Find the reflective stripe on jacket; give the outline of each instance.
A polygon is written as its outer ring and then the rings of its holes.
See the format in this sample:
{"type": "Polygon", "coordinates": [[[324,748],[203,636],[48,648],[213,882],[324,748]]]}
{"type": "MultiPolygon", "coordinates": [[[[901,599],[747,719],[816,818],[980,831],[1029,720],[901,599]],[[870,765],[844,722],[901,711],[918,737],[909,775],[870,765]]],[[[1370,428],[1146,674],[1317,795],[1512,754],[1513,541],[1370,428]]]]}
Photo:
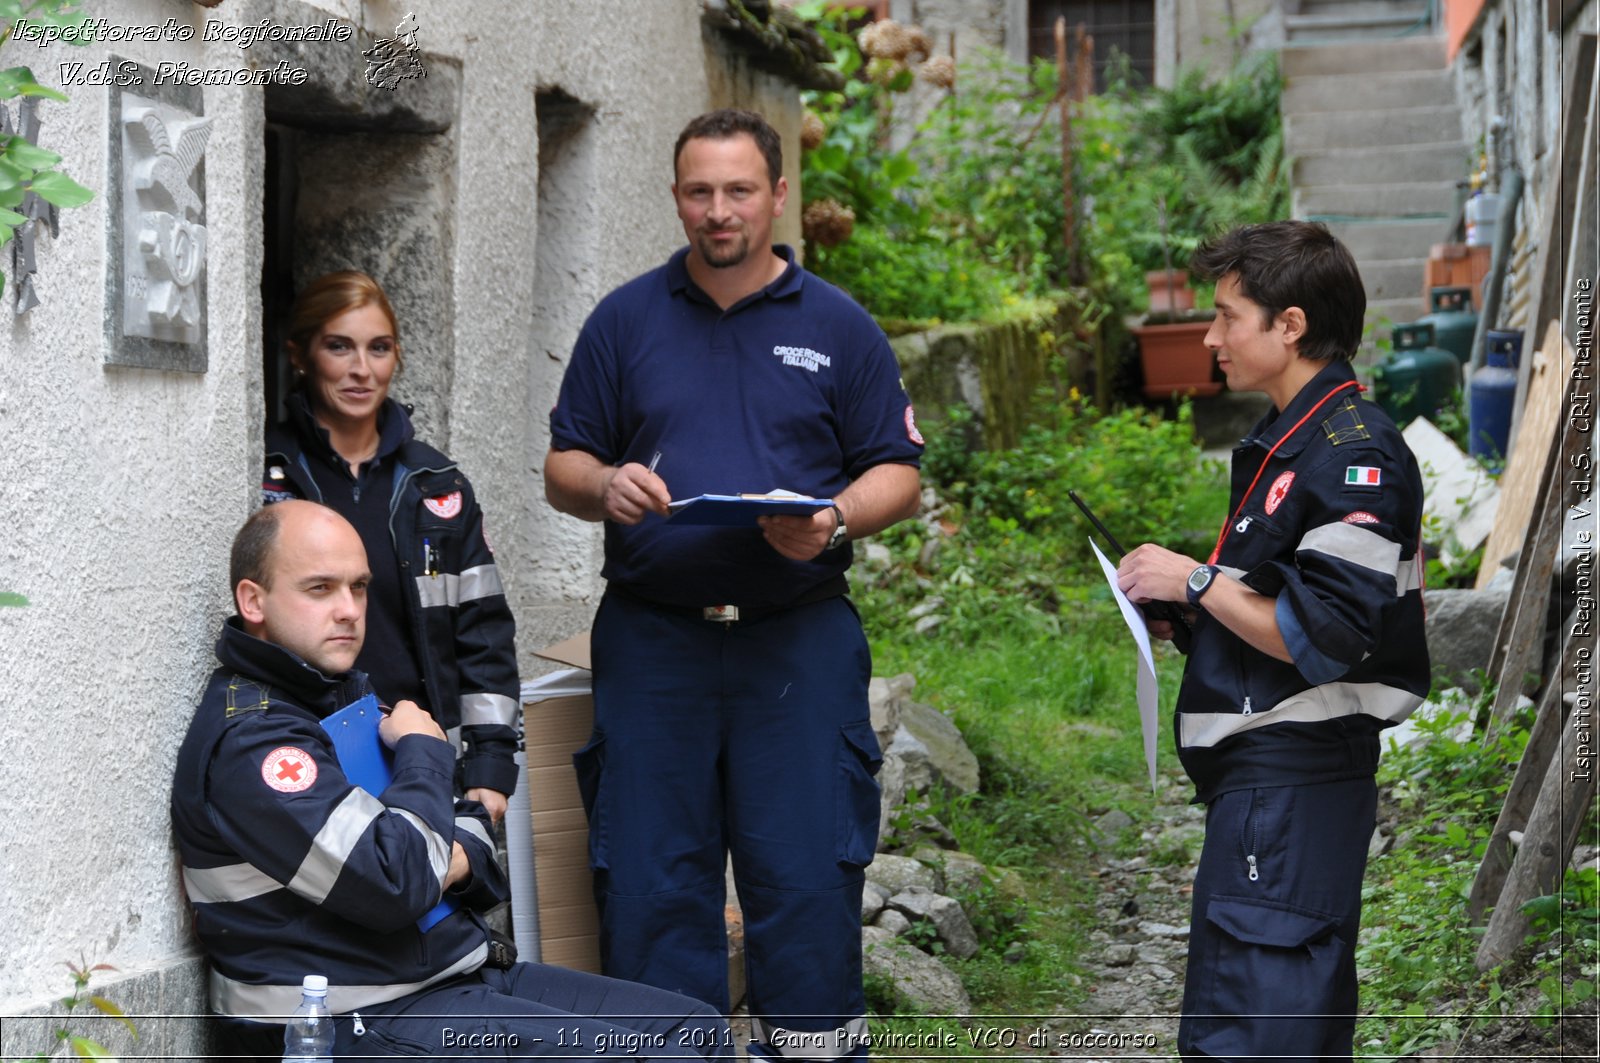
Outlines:
{"type": "MultiPolygon", "coordinates": [[[[410,627],[429,704],[425,706],[462,747],[461,788],[485,787],[510,795],[519,781],[515,762],[520,714],[520,689],[515,650],[515,625],[483,527],[483,515],[470,482],[453,461],[434,448],[413,438],[404,409],[389,399],[390,414],[405,420],[404,441],[395,455],[389,526],[394,552],[399,561],[410,627]],[[433,562],[431,574],[424,566],[424,539],[433,562]]],[[[309,469],[303,443],[288,426],[279,425],[268,431],[263,499],[267,504],[292,498],[322,499],[309,469]]]]}
{"type": "Polygon", "coordinates": [[[1294,663],[1281,662],[1253,648],[1201,610],[1176,708],[1175,729],[1180,756],[1203,801],[1230,789],[1329,781],[1371,774],[1376,768],[1379,730],[1402,720],[1421,703],[1431,684],[1423,616],[1420,535],[1422,484],[1415,458],[1383,410],[1351,392],[1335,397],[1286,439],[1262,470],[1267,451],[1320,399],[1354,376],[1347,363],[1328,364],[1281,413],[1264,418],[1234,452],[1229,523],[1217,561],[1226,573],[1276,601],[1276,619],[1294,663]],[[1241,497],[1254,478],[1257,483],[1240,508],[1241,497]]]}
{"type": "Polygon", "coordinates": [[[393,747],[393,780],[379,796],[348,783],[320,720],[370,690],[362,672],[329,679],[292,653],[246,634],[233,618],[216,644],[219,662],[178,754],[172,797],[172,817],[197,935],[212,964],[211,1007],[220,1014],[280,1022],[297,1005],[299,984],[307,972],[328,976],[330,1008],[338,1013],[400,996],[481,965],[487,953],[488,930],[477,913],[503,901],[507,892],[482,806],[452,799],[453,752],[448,744],[423,735],[405,736],[393,747]],[[460,906],[424,933],[416,922],[440,900],[454,842],[461,843],[473,871],[467,890],[452,895],[460,906]]]}

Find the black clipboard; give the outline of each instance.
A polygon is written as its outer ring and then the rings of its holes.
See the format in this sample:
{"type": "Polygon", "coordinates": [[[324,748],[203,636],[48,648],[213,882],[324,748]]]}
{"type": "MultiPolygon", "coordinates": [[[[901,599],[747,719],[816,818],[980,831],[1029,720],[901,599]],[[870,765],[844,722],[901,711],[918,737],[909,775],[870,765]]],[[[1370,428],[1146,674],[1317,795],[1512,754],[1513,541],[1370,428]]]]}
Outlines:
{"type": "MultiPolygon", "coordinates": [[[[1188,654],[1192,640],[1192,629],[1185,616],[1185,607],[1179,603],[1164,601],[1153,601],[1144,603],[1135,603],[1147,619],[1168,621],[1173,624],[1173,643],[1181,653],[1188,654]]],[[[1067,491],[1070,499],[1090,522],[1120,559],[1127,552],[1074,490],[1067,491]]]]}

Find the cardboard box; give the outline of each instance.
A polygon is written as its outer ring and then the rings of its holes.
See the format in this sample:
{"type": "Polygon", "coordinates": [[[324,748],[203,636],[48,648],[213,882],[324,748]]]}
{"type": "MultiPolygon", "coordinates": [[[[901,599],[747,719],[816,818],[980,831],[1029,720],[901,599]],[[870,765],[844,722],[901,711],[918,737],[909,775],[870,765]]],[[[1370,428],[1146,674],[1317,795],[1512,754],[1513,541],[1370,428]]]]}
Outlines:
{"type": "MultiPolygon", "coordinates": [[[[599,974],[598,925],[588,853],[588,825],[578,788],[571,755],[588,742],[593,726],[593,692],[577,693],[575,681],[562,684],[563,693],[531,700],[524,696],[526,779],[532,825],[539,936],[540,962],[599,974]]],[[[743,920],[733,891],[730,872],[725,918],[729,936],[729,979],[731,999],[737,1006],[745,991],[743,920]]],[[[536,655],[588,672],[591,668],[588,632],[539,651],[536,655]]]]}
{"type": "Polygon", "coordinates": [[[1481,311],[1482,286],[1491,264],[1491,247],[1460,244],[1438,244],[1431,247],[1429,259],[1425,262],[1424,292],[1429,292],[1436,287],[1469,287],[1472,292],[1472,309],[1481,311]]]}
{"type": "MultiPolygon", "coordinates": [[[[541,962],[599,974],[598,927],[588,860],[587,822],[579,794],[571,756],[590,738],[593,719],[592,693],[577,693],[579,673],[574,673],[563,694],[524,701],[526,779],[534,839],[534,863],[541,962]]],[[[537,655],[587,672],[591,668],[587,633],[542,650],[537,655]]]]}

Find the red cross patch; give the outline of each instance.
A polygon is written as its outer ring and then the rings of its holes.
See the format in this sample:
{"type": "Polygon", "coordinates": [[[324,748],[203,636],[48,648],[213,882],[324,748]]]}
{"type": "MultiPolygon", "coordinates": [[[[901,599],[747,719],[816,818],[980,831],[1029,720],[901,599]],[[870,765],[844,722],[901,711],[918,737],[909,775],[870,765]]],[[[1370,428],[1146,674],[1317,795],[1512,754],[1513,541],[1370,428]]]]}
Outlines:
{"type": "Polygon", "coordinates": [[[1287,471],[1276,478],[1269,489],[1264,505],[1265,513],[1269,515],[1273,514],[1287,495],[1294,479],[1296,474],[1292,471],[1287,471]]]}
{"type": "Polygon", "coordinates": [[[304,751],[295,747],[279,747],[267,755],[262,764],[261,773],[263,781],[274,790],[285,793],[295,793],[307,790],[316,782],[318,771],[315,761],[304,751]]]}
{"type": "Polygon", "coordinates": [[[913,406],[909,405],[905,408],[904,419],[908,438],[915,444],[920,446],[924,445],[924,439],[916,426],[913,406]]]}
{"type": "Polygon", "coordinates": [[[445,519],[452,519],[460,513],[462,506],[462,493],[458,490],[445,495],[434,498],[424,498],[424,504],[428,510],[436,516],[445,519]]]}

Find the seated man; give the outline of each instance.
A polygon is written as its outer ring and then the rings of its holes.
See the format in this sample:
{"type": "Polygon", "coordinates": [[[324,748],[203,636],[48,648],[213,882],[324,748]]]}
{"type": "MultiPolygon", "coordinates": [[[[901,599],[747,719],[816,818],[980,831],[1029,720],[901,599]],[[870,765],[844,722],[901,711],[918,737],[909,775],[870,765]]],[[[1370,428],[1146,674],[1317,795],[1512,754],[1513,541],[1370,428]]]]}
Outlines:
{"type": "Polygon", "coordinates": [[[368,569],[361,538],[344,517],[314,502],[294,501],[265,508],[249,518],[232,544],[231,575],[238,615],[227,622],[215,649],[219,662],[178,756],[171,809],[198,936],[212,964],[210,1005],[223,1019],[228,1052],[280,1057],[285,1020],[298,1006],[303,975],[327,976],[337,1055],[510,1056],[549,1055],[608,1059],[721,1058],[732,1054],[723,1017],[697,1001],[661,990],[544,965],[499,962],[481,913],[505,900],[507,889],[490,840],[490,819],[480,804],[452,799],[453,750],[436,722],[413,702],[402,701],[380,722],[379,737],[392,752],[392,781],[377,795],[349,783],[320,721],[371,691],[364,674],[351,670],[363,640],[368,569]],[[445,897],[455,909],[424,931],[418,921],[445,897]]]}

